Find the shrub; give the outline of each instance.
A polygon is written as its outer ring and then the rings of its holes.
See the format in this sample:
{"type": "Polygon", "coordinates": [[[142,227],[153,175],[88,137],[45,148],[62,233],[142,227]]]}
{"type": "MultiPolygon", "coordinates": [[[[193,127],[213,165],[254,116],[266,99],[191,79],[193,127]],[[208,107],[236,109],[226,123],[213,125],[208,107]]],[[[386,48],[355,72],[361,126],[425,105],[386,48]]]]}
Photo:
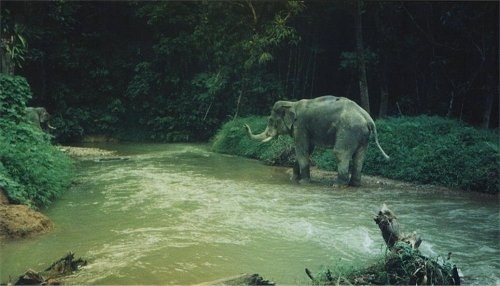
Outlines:
{"type": "Polygon", "coordinates": [[[71,175],[71,160],[50,143],[50,136],[27,121],[24,116],[25,102],[29,97],[29,87],[25,81],[18,77],[9,77],[1,74],[0,79],[2,83],[0,92],[2,99],[6,99],[0,107],[0,114],[10,115],[0,118],[0,188],[4,189],[11,202],[25,204],[34,207],[42,207],[47,205],[58,196],[69,186],[71,175]]]}
{"type": "Polygon", "coordinates": [[[18,76],[10,76],[6,74],[0,73],[0,118],[18,123],[23,120],[25,115],[26,103],[31,97],[31,92],[28,84],[25,78],[18,76]]]}
{"type": "MultiPolygon", "coordinates": [[[[492,131],[476,129],[454,120],[437,117],[424,116],[391,118],[376,121],[380,144],[392,159],[386,161],[372,141],[368,149],[363,172],[372,175],[377,175],[410,182],[442,185],[453,188],[493,193],[499,193],[499,157],[498,134],[492,131]]],[[[213,151],[260,159],[271,164],[289,165],[294,161],[293,143],[289,136],[282,136],[275,140],[265,143],[254,142],[247,138],[242,124],[247,123],[256,131],[264,130],[267,120],[263,117],[249,117],[230,121],[221,128],[213,139],[213,151]]],[[[312,156],[312,163],[323,169],[330,170],[336,170],[336,159],[331,149],[317,148],[312,156]]]]}

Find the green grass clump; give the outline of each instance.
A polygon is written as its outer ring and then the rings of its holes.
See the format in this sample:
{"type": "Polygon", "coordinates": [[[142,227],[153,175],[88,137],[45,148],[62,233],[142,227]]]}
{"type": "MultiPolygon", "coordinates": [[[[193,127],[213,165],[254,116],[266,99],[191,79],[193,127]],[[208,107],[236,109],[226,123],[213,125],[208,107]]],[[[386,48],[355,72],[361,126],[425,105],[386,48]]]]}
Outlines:
{"type": "Polygon", "coordinates": [[[24,114],[26,106],[25,102],[31,97],[28,84],[23,78],[0,74],[1,89],[0,120],[0,189],[4,190],[12,203],[25,204],[34,208],[46,206],[65,191],[69,186],[72,175],[72,162],[67,156],[50,143],[51,136],[28,122],[24,114]]]}
{"type": "MultiPolygon", "coordinates": [[[[373,141],[373,136],[369,146],[363,170],[364,174],[381,176],[404,181],[427,184],[436,184],[459,189],[492,193],[499,193],[500,189],[499,140],[498,133],[494,131],[477,129],[454,120],[433,116],[419,116],[417,117],[402,117],[380,120],[376,122],[380,144],[391,158],[388,162],[383,157],[373,141]]],[[[266,117],[247,117],[228,122],[220,129],[213,140],[213,151],[259,159],[271,164],[290,165],[294,162],[294,148],[292,139],[288,136],[281,136],[267,143],[254,142],[247,137],[243,124],[248,123],[256,134],[265,129],[267,122],[266,117]]],[[[325,170],[336,170],[336,159],[331,149],[318,148],[311,157],[312,163],[325,170]]]]}
{"type": "Polygon", "coordinates": [[[497,132],[488,130],[476,129],[454,120],[433,116],[420,116],[418,117],[407,117],[393,118],[377,121],[379,137],[382,146],[392,159],[388,161],[383,160],[375,146],[371,144],[366,158],[365,173],[401,180],[420,183],[444,185],[451,188],[492,193],[499,193],[499,174],[499,138],[497,132]]]}

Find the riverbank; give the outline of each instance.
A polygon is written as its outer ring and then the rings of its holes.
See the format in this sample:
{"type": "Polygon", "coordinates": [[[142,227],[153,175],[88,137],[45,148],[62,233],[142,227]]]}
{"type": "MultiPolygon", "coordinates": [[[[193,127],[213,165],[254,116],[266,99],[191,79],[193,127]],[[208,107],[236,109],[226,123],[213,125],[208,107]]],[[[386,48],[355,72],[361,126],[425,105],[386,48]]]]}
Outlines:
{"type": "MultiPolygon", "coordinates": [[[[26,205],[18,204],[12,204],[9,200],[4,190],[0,188],[0,240],[11,239],[18,239],[31,237],[49,232],[54,229],[54,225],[49,218],[42,213],[33,209],[26,205]]],[[[78,160],[92,160],[112,157],[114,152],[97,148],[88,148],[63,146],[58,148],[72,158],[78,160]]]]}

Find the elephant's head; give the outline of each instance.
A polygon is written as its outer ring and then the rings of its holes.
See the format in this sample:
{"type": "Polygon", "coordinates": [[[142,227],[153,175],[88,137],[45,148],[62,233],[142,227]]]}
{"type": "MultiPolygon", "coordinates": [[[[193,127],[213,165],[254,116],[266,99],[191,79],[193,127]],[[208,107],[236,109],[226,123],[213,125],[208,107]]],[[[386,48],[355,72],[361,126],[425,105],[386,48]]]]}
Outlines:
{"type": "Polygon", "coordinates": [[[41,124],[46,124],[47,127],[51,129],[57,129],[49,123],[49,121],[51,117],[50,115],[44,107],[28,107],[27,110],[27,117],[32,123],[41,128],[41,124]]]}
{"type": "Polygon", "coordinates": [[[258,134],[253,134],[250,127],[245,124],[247,131],[248,135],[251,139],[266,142],[278,135],[287,134],[291,134],[294,122],[296,117],[295,108],[295,103],[287,101],[279,101],[274,104],[271,114],[269,118],[267,127],[262,133],[258,134]]]}

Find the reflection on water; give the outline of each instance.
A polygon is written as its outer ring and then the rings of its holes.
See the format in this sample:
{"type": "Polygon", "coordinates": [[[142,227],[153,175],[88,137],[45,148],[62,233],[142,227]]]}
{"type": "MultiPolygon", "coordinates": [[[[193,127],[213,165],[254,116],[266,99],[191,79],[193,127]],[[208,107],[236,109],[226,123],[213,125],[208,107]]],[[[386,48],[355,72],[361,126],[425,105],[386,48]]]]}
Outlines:
{"type": "Polygon", "coordinates": [[[383,202],[387,203],[399,216],[401,222],[408,231],[417,230],[424,238],[421,248],[426,255],[437,256],[453,252],[453,261],[461,268],[468,284],[499,284],[499,225],[498,202],[443,192],[420,192],[397,189],[388,190],[363,188],[334,189],[320,183],[297,187],[288,181],[287,169],[265,166],[258,162],[209,152],[205,145],[170,144],[117,144],[108,146],[131,159],[124,161],[95,162],[91,161],[79,163],[78,184],[46,212],[56,225],[55,232],[34,239],[2,243],[1,247],[0,270],[0,281],[4,282],[29,268],[42,269],[68,251],[76,252],[76,256],[89,259],[90,264],[67,281],[71,284],[191,284],[214,280],[244,272],[257,273],[280,284],[310,284],[303,268],[320,269],[322,265],[328,266],[343,263],[364,265],[383,254],[385,250],[379,231],[372,219],[383,202]]]}

